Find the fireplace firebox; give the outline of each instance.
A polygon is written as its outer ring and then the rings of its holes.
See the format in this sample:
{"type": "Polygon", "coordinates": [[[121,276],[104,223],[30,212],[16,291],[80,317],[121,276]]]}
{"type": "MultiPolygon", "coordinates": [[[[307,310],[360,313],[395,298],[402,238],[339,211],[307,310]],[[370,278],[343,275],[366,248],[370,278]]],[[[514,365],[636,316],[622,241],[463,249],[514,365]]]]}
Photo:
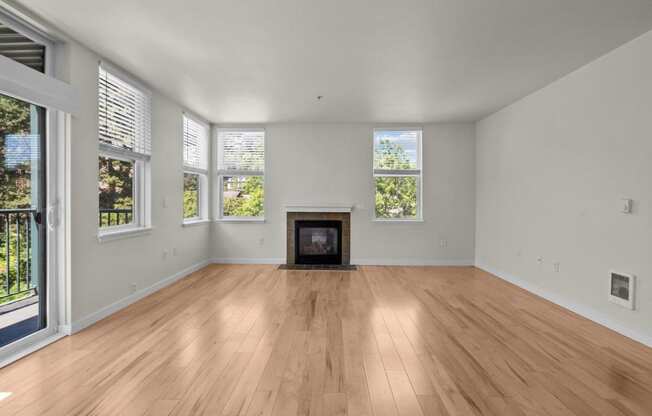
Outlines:
{"type": "Polygon", "coordinates": [[[342,265],[342,221],[324,220],[297,220],[295,223],[295,264],[326,265],[342,265]]]}

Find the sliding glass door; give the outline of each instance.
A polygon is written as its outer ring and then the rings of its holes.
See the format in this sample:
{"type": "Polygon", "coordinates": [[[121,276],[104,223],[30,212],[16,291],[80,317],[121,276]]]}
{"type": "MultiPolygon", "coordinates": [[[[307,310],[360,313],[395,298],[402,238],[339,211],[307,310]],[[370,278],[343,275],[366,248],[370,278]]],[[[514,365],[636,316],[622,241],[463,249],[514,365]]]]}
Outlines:
{"type": "Polygon", "coordinates": [[[45,277],[46,253],[44,221],[45,187],[45,141],[46,111],[42,107],[4,95],[0,94],[0,348],[45,328],[47,318],[45,277]]]}

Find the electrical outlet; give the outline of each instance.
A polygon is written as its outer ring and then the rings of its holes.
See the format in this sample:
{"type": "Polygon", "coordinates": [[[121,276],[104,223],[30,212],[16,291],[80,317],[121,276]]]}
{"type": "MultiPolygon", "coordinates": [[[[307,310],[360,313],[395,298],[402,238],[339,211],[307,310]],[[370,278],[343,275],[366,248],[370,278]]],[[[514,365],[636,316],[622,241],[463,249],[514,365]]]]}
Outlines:
{"type": "Polygon", "coordinates": [[[164,249],[162,253],[162,255],[163,259],[167,259],[167,258],[169,255],[169,251],[166,249],[164,249]]]}
{"type": "Polygon", "coordinates": [[[440,239],[440,247],[445,248],[448,246],[448,241],[446,239],[442,239],[441,241],[440,239]]]}
{"type": "Polygon", "coordinates": [[[177,256],[178,255],[178,251],[176,247],[175,246],[172,250],[172,252],[173,256],[177,256]]]}
{"type": "Polygon", "coordinates": [[[555,262],[554,264],[553,262],[553,268],[554,272],[559,273],[560,271],[560,264],[559,262],[555,262]]]}
{"type": "Polygon", "coordinates": [[[258,242],[259,246],[263,247],[261,246],[263,246],[265,242],[265,238],[263,237],[261,238],[260,238],[258,242]]]}
{"type": "Polygon", "coordinates": [[[537,261],[537,263],[541,265],[543,262],[543,257],[538,257],[536,261],[537,261]]]}
{"type": "Polygon", "coordinates": [[[137,289],[137,284],[134,282],[133,281],[130,285],[130,289],[132,293],[136,291],[137,289]]]}

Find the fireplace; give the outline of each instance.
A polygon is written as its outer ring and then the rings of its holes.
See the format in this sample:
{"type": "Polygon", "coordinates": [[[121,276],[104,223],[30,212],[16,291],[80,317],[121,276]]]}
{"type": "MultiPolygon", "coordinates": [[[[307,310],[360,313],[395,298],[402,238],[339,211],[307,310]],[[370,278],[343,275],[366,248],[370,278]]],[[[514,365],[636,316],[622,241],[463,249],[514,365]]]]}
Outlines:
{"type": "Polygon", "coordinates": [[[331,264],[342,265],[342,221],[324,220],[300,220],[295,222],[295,264],[313,264],[324,265],[331,264]]]}
{"type": "Polygon", "coordinates": [[[328,207],[298,206],[296,207],[287,207],[287,222],[286,226],[287,248],[286,265],[295,266],[315,267],[320,265],[332,267],[339,266],[350,266],[351,218],[351,207],[328,207]]]}

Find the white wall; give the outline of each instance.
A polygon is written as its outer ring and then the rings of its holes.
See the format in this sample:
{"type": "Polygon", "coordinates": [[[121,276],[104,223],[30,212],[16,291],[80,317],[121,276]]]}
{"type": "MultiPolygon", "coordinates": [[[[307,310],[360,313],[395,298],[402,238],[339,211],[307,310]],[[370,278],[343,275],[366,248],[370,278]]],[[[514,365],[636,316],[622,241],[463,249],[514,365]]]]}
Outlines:
{"type": "Polygon", "coordinates": [[[652,119],[652,31],[477,124],[477,207],[476,254],[477,264],[485,269],[518,279],[525,285],[645,342],[652,343],[652,119]],[[607,302],[607,278],[611,268],[639,276],[637,310],[632,312],[607,302]],[[620,214],[620,198],[633,198],[635,202],[633,215],[620,214]],[[560,273],[553,272],[553,262],[560,262],[560,273]],[[540,255],[543,259],[542,265],[536,261],[540,255]]]}
{"type": "Polygon", "coordinates": [[[65,64],[61,65],[62,77],[78,88],[81,95],[81,112],[72,118],[71,133],[71,264],[71,311],[73,327],[78,323],[132,294],[131,283],[136,283],[138,290],[143,290],[191,266],[208,259],[210,255],[210,225],[205,225],[185,228],[181,227],[182,217],[182,108],[155,92],[153,96],[152,133],[152,215],[153,231],[148,235],[102,243],[98,243],[98,140],[97,85],[99,56],[70,40],[66,47],[65,64]],[[163,259],[162,253],[165,248],[171,251],[176,246],[179,255],[163,259]],[[168,207],[164,208],[162,202],[164,197],[168,197],[168,207]]]}
{"type": "Polygon", "coordinates": [[[214,225],[214,257],[223,261],[265,260],[271,262],[284,262],[286,246],[284,206],[294,204],[332,204],[355,205],[352,215],[351,257],[353,263],[390,264],[472,264],[474,256],[475,133],[473,124],[425,125],[423,135],[423,208],[424,223],[385,223],[373,222],[372,132],[375,125],[365,124],[275,124],[266,126],[266,222],[262,224],[232,223],[218,223],[214,225]],[[440,239],[448,239],[448,247],[441,248],[440,239]]]}

